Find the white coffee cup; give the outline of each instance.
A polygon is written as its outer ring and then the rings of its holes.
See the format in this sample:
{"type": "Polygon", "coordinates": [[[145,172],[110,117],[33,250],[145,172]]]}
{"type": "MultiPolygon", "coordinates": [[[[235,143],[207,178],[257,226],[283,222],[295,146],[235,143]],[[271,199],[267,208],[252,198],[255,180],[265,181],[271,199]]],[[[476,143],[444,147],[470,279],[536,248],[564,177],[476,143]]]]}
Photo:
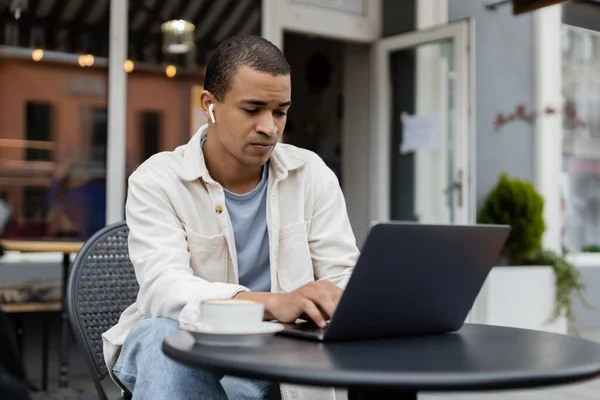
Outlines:
{"type": "Polygon", "coordinates": [[[227,299],[225,300],[206,300],[201,303],[201,316],[200,325],[202,330],[213,333],[252,333],[258,331],[263,321],[264,307],[262,303],[246,300],[227,299]]]}

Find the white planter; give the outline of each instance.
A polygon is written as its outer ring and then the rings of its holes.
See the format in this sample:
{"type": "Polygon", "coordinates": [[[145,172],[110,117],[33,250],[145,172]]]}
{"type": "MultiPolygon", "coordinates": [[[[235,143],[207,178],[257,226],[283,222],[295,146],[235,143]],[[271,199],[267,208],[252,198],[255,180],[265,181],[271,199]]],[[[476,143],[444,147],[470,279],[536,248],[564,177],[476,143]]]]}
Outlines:
{"type": "Polygon", "coordinates": [[[579,271],[584,288],[584,295],[592,308],[587,308],[576,293],[572,294],[572,305],[575,318],[574,327],[584,335],[584,331],[595,332],[600,332],[600,287],[597,282],[600,282],[600,253],[571,253],[567,255],[567,260],[573,264],[579,271]]]}
{"type": "Polygon", "coordinates": [[[510,267],[493,267],[481,290],[470,315],[469,322],[476,323],[539,330],[564,334],[568,333],[568,326],[566,317],[561,317],[554,321],[549,322],[553,312],[555,303],[555,276],[551,267],[545,266],[514,266],[510,267]]]}
{"type": "Polygon", "coordinates": [[[572,253],[567,255],[567,260],[572,263],[575,267],[580,268],[586,268],[590,267],[592,268],[596,268],[600,267],[600,253],[593,253],[572,253]]]}

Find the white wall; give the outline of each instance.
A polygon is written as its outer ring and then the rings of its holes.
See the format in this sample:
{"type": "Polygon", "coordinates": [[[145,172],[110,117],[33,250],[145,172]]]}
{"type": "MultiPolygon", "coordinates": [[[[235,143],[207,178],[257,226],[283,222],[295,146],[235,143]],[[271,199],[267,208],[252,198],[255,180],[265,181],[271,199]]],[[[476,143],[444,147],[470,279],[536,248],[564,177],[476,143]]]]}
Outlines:
{"type": "Polygon", "coordinates": [[[280,47],[283,42],[283,34],[284,30],[332,38],[347,41],[353,41],[367,43],[377,39],[380,35],[381,29],[380,25],[381,15],[381,0],[369,0],[364,2],[365,6],[364,15],[335,10],[335,2],[315,1],[311,3],[329,3],[329,7],[289,0],[262,0],[262,8],[261,35],[280,47]]]}
{"type": "Polygon", "coordinates": [[[512,122],[498,132],[494,132],[494,119],[499,112],[506,114],[514,111],[517,105],[524,104],[530,108],[534,107],[533,17],[530,13],[514,17],[510,5],[501,7],[494,12],[486,10],[483,0],[449,0],[448,5],[448,17],[450,21],[471,17],[475,19],[476,28],[475,39],[476,74],[475,78],[476,116],[476,199],[479,207],[497,180],[499,174],[504,171],[516,177],[533,181],[533,127],[523,122],[512,122]]]}
{"type": "MultiPolygon", "coordinates": [[[[448,148],[449,132],[448,127],[451,123],[448,100],[448,75],[450,66],[443,56],[440,45],[433,44],[417,47],[416,72],[417,76],[416,103],[416,114],[426,115],[431,113],[438,116],[438,148],[418,150],[415,154],[415,212],[421,223],[452,223],[452,212],[448,199],[443,193],[450,184],[448,177],[451,172],[448,148]]],[[[418,30],[442,24],[447,23],[447,0],[422,0],[417,3],[416,18],[418,30]]]]}
{"type": "Polygon", "coordinates": [[[325,7],[285,0],[263,0],[262,9],[262,35],[284,50],[284,31],[309,34],[313,36],[336,39],[344,42],[343,74],[344,117],[342,124],[342,185],[346,199],[349,217],[359,245],[361,245],[369,228],[368,213],[368,158],[370,105],[369,101],[370,57],[370,44],[381,36],[381,21],[382,17],[381,0],[370,0],[365,2],[365,15],[359,15],[338,11],[325,7]]]}
{"type": "Polygon", "coordinates": [[[548,106],[561,111],[563,102],[562,95],[562,57],[561,48],[562,32],[561,9],[560,5],[540,9],[533,14],[534,30],[534,44],[535,108],[538,114],[544,116],[536,120],[534,135],[534,184],[544,199],[544,219],[546,223],[546,229],[543,239],[543,247],[560,252],[561,246],[562,214],[560,200],[560,182],[562,167],[562,117],[560,112],[553,115],[545,115],[544,111],[548,106]]]}

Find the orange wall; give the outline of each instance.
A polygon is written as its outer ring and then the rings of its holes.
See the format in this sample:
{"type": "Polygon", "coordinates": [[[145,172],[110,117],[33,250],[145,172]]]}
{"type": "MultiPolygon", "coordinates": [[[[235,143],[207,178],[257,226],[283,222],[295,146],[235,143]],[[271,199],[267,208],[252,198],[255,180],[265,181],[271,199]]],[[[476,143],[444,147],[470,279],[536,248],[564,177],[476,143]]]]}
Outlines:
{"type": "MultiPolygon", "coordinates": [[[[49,102],[53,104],[53,127],[52,131],[57,148],[56,158],[60,159],[65,150],[78,144],[80,124],[80,109],[84,107],[102,106],[106,104],[106,97],[80,96],[74,96],[68,93],[69,77],[74,75],[103,78],[104,74],[100,71],[89,70],[85,72],[66,67],[18,62],[5,62],[0,65],[0,97],[2,105],[0,109],[0,138],[25,139],[25,103],[32,101],[49,102]]],[[[14,150],[1,149],[0,157],[15,159],[18,153],[14,150]]]]}
{"type": "MultiPolygon", "coordinates": [[[[52,139],[56,146],[53,161],[60,161],[66,156],[67,152],[75,150],[85,152],[89,146],[90,121],[85,121],[85,110],[95,107],[107,107],[107,71],[103,69],[84,69],[80,67],[29,62],[21,60],[0,60],[0,138],[24,139],[26,132],[25,110],[27,102],[35,101],[52,103],[53,115],[52,139]],[[74,94],[72,88],[73,79],[82,82],[99,82],[103,89],[98,93],[74,94]]],[[[127,165],[130,170],[142,162],[141,133],[141,111],[155,111],[161,114],[161,125],[160,150],[171,150],[189,139],[190,92],[192,83],[201,84],[201,80],[192,81],[188,80],[170,79],[163,75],[137,72],[128,75],[127,108],[127,165]]],[[[23,160],[25,152],[20,149],[0,147],[0,160],[23,160]]],[[[20,208],[22,191],[18,186],[4,187],[0,183],[0,191],[8,191],[9,202],[20,208]]],[[[42,176],[50,178],[51,169],[42,176]]],[[[7,176],[5,171],[0,171],[0,177],[7,176]]]]}
{"type": "MultiPolygon", "coordinates": [[[[25,104],[30,101],[48,102],[52,104],[54,122],[53,133],[59,159],[71,147],[85,146],[87,142],[81,137],[82,121],[82,108],[107,107],[107,87],[101,95],[83,95],[73,94],[69,88],[71,80],[76,79],[83,81],[91,79],[101,80],[105,85],[107,80],[106,70],[86,69],[70,66],[37,64],[18,61],[0,61],[0,138],[9,138],[22,139],[25,135],[25,104]]],[[[160,144],[161,150],[170,150],[180,144],[182,139],[189,128],[189,97],[191,83],[201,83],[201,81],[191,82],[170,79],[160,74],[134,73],[128,77],[127,106],[127,146],[133,153],[136,162],[142,161],[137,158],[141,119],[140,115],[141,111],[159,111],[162,115],[162,135],[160,144]]],[[[0,147],[0,158],[7,157],[6,149],[0,147]]],[[[14,151],[10,153],[14,157],[14,151]]]]}
{"type": "Polygon", "coordinates": [[[140,146],[141,140],[141,111],[153,111],[161,113],[161,136],[159,144],[161,150],[171,150],[181,144],[183,129],[187,129],[188,125],[187,119],[189,104],[183,101],[183,96],[190,91],[183,92],[188,85],[184,83],[152,75],[143,75],[137,76],[133,75],[128,78],[128,97],[127,142],[128,156],[132,158],[128,163],[132,161],[136,165],[143,161],[140,146]],[[185,119],[185,126],[182,126],[185,119]]]}

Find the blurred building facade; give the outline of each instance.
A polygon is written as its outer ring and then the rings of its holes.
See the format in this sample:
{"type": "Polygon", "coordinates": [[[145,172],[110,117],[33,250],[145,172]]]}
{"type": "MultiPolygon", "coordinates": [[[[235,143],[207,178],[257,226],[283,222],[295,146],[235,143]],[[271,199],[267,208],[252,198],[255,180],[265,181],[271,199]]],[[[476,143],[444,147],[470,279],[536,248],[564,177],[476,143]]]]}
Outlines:
{"type": "MultiPolygon", "coordinates": [[[[578,73],[581,67],[593,72],[599,38],[587,24],[585,40],[569,27],[586,24],[573,18],[574,3],[515,16],[510,5],[491,10],[483,0],[361,0],[330,1],[322,0],[143,0],[135,1],[97,0],[90,4],[81,0],[11,0],[0,5],[0,200],[8,214],[0,235],[11,237],[59,235],[89,236],[95,227],[80,227],[76,221],[82,213],[99,216],[107,223],[123,218],[127,175],[150,155],[184,144],[204,121],[196,100],[203,83],[203,68],[210,53],[224,38],[243,33],[260,34],[281,47],[293,66],[293,106],[284,140],[317,151],[338,175],[345,193],[353,226],[361,243],[372,221],[389,219],[441,223],[473,223],[479,206],[502,171],[533,181],[546,199],[547,245],[555,248],[565,244],[578,250],[599,240],[597,153],[593,152],[597,130],[573,131],[562,113],[544,116],[533,124],[515,117],[519,112],[562,107],[563,101],[585,103],[579,110],[593,110],[595,75],[578,73]],[[160,24],[176,18],[195,23],[193,51],[182,56],[164,52],[160,24]],[[77,213],[69,212],[68,194],[74,191],[80,196],[104,197],[104,201],[80,204],[77,213]],[[411,149],[405,147],[414,131],[411,122],[431,135],[411,149]],[[575,46],[590,54],[585,68],[573,54],[575,46]],[[583,157],[572,157],[575,142],[589,152],[583,157]],[[569,168],[585,168],[587,176],[573,178],[569,168]],[[97,189],[88,189],[91,181],[99,182],[97,189]],[[498,126],[499,115],[510,120],[498,126]]],[[[582,111],[582,118],[594,126],[595,113],[582,111]]],[[[599,4],[585,4],[597,13],[599,4]]]]}

